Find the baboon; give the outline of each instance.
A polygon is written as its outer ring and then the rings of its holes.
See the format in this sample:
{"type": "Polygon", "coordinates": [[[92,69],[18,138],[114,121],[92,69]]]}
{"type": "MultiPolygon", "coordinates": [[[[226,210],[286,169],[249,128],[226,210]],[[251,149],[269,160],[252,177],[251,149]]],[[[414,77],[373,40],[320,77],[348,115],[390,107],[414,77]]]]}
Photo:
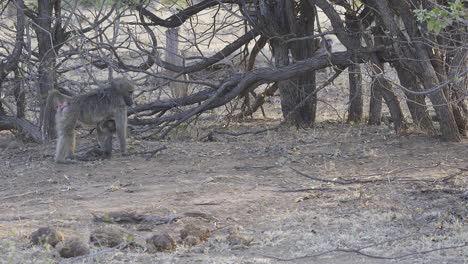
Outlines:
{"type": "Polygon", "coordinates": [[[55,157],[56,163],[71,163],[68,159],[74,159],[75,143],[75,126],[78,121],[84,124],[98,127],[98,140],[104,152],[112,149],[112,132],[110,134],[102,130],[103,125],[112,125],[105,122],[113,120],[120,145],[120,149],[122,153],[126,153],[127,113],[127,107],[132,105],[133,101],[132,97],[134,88],[132,84],[125,78],[118,78],[111,81],[109,86],[89,92],[85,94],[72,97],[67,96],[56,90],[52,90],[49,94],[47,100],[45,117],[50,116],[47,114],[53,107],[57,107],[56,119],[57,143],[55,157]]]}
{"type": "Polygon", "coordinates": [[[97,134],[98,146],[88,151],[83,155],[75,157],[79,160],[84,161],[93,161],[99,159],[106,159],[111,158],[113,146],[113,135],[116,131],[116,126],[114,120],[106,120],[98,123],[96,129],[97,134]]]}

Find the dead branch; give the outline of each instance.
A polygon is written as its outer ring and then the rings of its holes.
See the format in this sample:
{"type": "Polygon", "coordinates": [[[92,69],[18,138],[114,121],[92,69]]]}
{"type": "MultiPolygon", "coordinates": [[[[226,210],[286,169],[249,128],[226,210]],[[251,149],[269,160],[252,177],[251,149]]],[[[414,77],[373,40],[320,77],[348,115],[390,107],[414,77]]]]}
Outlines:
{"type": "Polygon", "coordinates": [[[277,125],[270,128],[263,129],[254,131],[248,131],[239,133],[235,133],[223,131],[216,130],[216,129],[210,132],[205,136],[201,138],[201,140],[214,141],[214,134],[223,134],[233,136],[237,136],[249,134],[259,134],[264,132],[276,130],[289,121],[289,120],[293,115],[302,105],[305,102],[310,99],[310,97],[314,95],[324,88],[338,77],[344,69],[345,68],[341,68],[341,69],[336,71],[335,74],[331,77],[319,87],[314,90],[315,91],[311,93],[306,97],[297,105],[291,111],[283,120],[280,124],[277,125]]]}
{"type": "MultiPolygon", "coordinates": [[[[248,116],[252,116],[258,109],[262,107],[265,102],[267,97],[269,97],[273,96],[278,89],[278,87],[277,83],[275,83],[267,88],[266,88],[264,92],[255,96],[255,100],[253,104],[248,106],[246,110],[241,112],[236,116],[234,117],[239,119],[248,116]]],[[[246,101],[247,99],[249,97],[246,97],[246,101]]],[[[249,102],[245,102],[246,104],[249,102]]],[[[262,111],[263,113],[263,108],[262,111]]]]}
{"type": "MultiPolygon", "coordinates": [[[[369,179],[347,180],[331,180],[317,177],[306,174],[292,167],[288,166],[288,167],[300,175],[310,179],[323,182],[343,185],[356,184],[368,183],[387,182],[391,181],[406,182],[436,182],[432,179],[396,179],[384,178],[386,179],[379,178],[369,179]]],[[[383,177],[398,174],[408,170],[423,169],[434,168],[440,165],[439,163],[434,165],[428,166],[421,166],[411,167],[394,170],[388,172],[371,174],[364,175],[346,176],[338,176],[334,178],[355,177],[374,177],[379,176],[383,177]]]]}
{"type": "Polygon", "coordinates": [[[414,252],[409,253],[393,257],[381,256],[377,255],[373,255],[366,253],[363,252],[359,250],[353,249],[337,249],[333,251],[337,252],[345,252],[354,253],[365,256],[371,258],[380,259],[393,260],[400,259],[416,255],[418,255],[430,253],[444,250],[460,248],[467,247],[468,243],[464,243],[466,244],[437,248],[424,251],[420,251],[414,252]]]}
{"type": "MultiPolygon", "coordinates": [[[[326,55],[318,56],[289,65],[282,67],[261,68],[250,72],[236,74],[228,78],[216,89],[197,94],[197,99],[194,102],[195,96],[179,98],[179,102],[185,103],[189,99],[193,104],[200,103],[205,100],[203,104],[178,114],[158,118],[137,120],[135,119],[129,120],[132,125],[151,125],[164,123],[168,123],[181,120],[185,120],[201,112],[215,108],[223,105],[235,98],[242,92],[248,90],[252,90],[262,84],[280,81],[292,78],[309,71],[324,68],[332,65],[340,65],[344,66],[352,64],[353,52],[345,51],[347,52],[335,52],[329,57],[326,55]],[[205,98],[209,95],[209,99],[205,98]]],[[[151,110],[155,108],[167,108],[170,104],[171,108],[175,107],[174,100],[155,103],[150,107],[145,107],[144,110],[151,110]]],[[[359,59],[363,61],[371,51],[358,53],[359,59]]],[[[132,111],[137,112],[143,108],[133,108],[132,111]]]]}
{"type": "Polygon", "coordinates": [[[177,27],[181,25],[188,19],[192,16],[204,10],[214,6],[222,4],[237,3],[237,0],[206,0],[199,3],[189,7],[165,19],[162,19],[145,8],[145,3],[140,3],[133,1],[128,1],[129,5],[133,5],[136,9],[141,9],[142,14],[150,19],[153,23],[146,24],[152,26],[161,26],[170,28],[177,27]]]}
{"type": "Polygon", "coordinates": [[[282,190],[278,190],[275,192],[286,193],[305,192],[314,191],[325,191],[332,190],[332,188],[302,188],[300,189],[294,189],[282,190]]]}
{"type": "Polygon", "coordinates": [[[129,223],[134,224],[147,223],[151,223],[157,225],[166,224],[170,224],[175,221],[185,217],[189,217],[200,218],[210,221],[215,220],[214,218],[206,214],[197,212],[190,212],[179,214],[171,214],[166,217],[152,216],[154,215],[139,214],[124,212],[111,212],[113,213],[105,214],[100,216],[98,215],[92,214],[95,222],[120,223],[129,223]]]}
{"type": "Polygon", "coordinates": [[[438,248],[422,251],[418,251],[400,255],[395,257],[374,255],[362,252],[362,250],[393,242],[404,239],[416,236],[433,234],[436,232],[432,231],[430,232],[426,232],[408,235],[403,236],[377,243],[366,246],[356,249],[345,249],[339,248],[318,253],[314,254],[310,254],[298,257],[292,258],[283,258],[272,256],[263,256],[265,257],[285,262],[290,261],[295,261],[303,259],[318,257],[332,253],[339,252],[355,253],[361,255],[371,258],[391,260],[400,259],[416,255],[426,254],[439,251],[467,247],[468,243],[464,244],[438,248]]]}
{"type": "Polygon", "coordinates": [[[143,156],[149,154],[147,158],[148,159],[152,158],[155,154],[163,150],[167,149],[167,147],[165,146],[163,146],[157,149],[148,151],[134,152],[128,152],[123,154],[123,156],[127,157],[128,156],[137,155],[141,155],[143,156]]]}
{"type": "Polygon", "coordinates": [[[29,195],[30,194],[38,194],[38,191],[31,191],[29,192],[28,192],[20,194],[5,196],[0,198],[0,200],[4,200],[12,198],[16,198],[29,195]]]}
{"type": "Polygon", "coordinates": [[[0,113],[0,130],[18,130],[25,133],[30,136],[33,140],[33,141],[37,143],[41,143],[43,142],[39,128],[28,120],[11,116],[5,115],[1,115],[0,113]]]}

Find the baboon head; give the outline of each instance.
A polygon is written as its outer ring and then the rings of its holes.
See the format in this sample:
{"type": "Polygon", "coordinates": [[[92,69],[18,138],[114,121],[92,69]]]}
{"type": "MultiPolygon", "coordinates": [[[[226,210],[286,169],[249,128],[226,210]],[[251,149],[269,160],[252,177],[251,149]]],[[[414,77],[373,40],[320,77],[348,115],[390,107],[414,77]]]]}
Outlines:
{"type": "Polygon", "coordinates": [[[123,78],[116,78],[111,81],[111,87],[116,90],[117,93],[122,96],[124,100],[126,105],[129,106],[133,105],[133,94],[134,88],[133,86],[127,79],[123,78]]]}

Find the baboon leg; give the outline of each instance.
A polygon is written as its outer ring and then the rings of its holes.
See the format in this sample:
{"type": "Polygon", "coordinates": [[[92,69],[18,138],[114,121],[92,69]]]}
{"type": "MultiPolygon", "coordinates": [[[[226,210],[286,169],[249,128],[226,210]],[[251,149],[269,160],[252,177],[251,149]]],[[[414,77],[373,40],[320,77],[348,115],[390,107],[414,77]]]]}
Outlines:
{"type": "Polygon", "coordinates": [[[75,152],[76,144],[76,133],[74,127],[71,131],[71,135],[69,147],[69,151],[67,155],[67,158],[73,158],[75,152]]]}
{"type": "Polygon", "coordinates": [[[116,125],[114,120],[107,120],[99,123],[97,127],[97,136],[99,145],[102,151],[102,154],[103,158],[110,158],[112,153],[113,143],[113,135],[116,131],[116,125]]]}
{"type": "Polygon", "coordinates": [[[57,141],[55,160],[58,163],[71,163],[71,161],[66,159],[70,159],[73,158],[74,154],[74,145],[75,138],[74,131],[71,131],[71,133],[63,133],[59,134],[57,141]]]}
{"type": "Polygon", "coordinates": [[[66,159],[71,159],[74,157],[75,145],[76,140],[75,137],[75,129],[76,119],[72,117],[69,117],[69,112],[66,108],[65,110],[57,111],[56,118],[56,126],[58,138],[57,141],[55,160],[58,163],[73,163],[66,159]]]}
{"type": "Polygon", "coordinates": [[[117,115],[116,116],[115,121],[117,134],[119,141],[120,145],[120,149],[122,154],[126,152],[126,147],[127,127],[127,114],[125,113],[121,113],[117,115]]]}

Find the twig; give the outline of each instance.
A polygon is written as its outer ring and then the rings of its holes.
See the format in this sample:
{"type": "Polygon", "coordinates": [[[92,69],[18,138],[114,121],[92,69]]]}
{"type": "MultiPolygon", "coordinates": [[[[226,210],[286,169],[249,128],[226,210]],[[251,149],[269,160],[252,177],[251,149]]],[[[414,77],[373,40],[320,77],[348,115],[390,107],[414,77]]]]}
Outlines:
{"type": "Polygon", "coordinates": [[[467,171],[468,171],[468,167],[464,168],[457,168],[461,171],[452,174],[443,178],[441,181],[444,182],[449,180],[457,176],[462,174],[467,171]]]}
{"type": "Polygon", "coordinates": [[[297,189],[279,190],[275,192],[286,193],[302,192],[315,191],[323,191],[332,190],[332,188],[300,188],[302,189],[297,189]]]}
{"type": "Polygon", "coordinates": [[[122,156],[126,156],[125,157],[133,155],[141,155],[152,154],[147,157],[147,160],[153,157],[156,153],[166,149],[168,148],[165,146],[163,146],[159,148],[154,150],[149,151],[135,152],[128,152],[123,154],[122,156]]]}
{"type": "Polygon", "coordinates": [[[174,221],[186,217],[202,218],[209,221],[214,221],[215,219],[207,214],[196,212],[189,212],[178,214],[171,214],[166,217],[162,217],[150,215],[129,213],[114,212],[107,214],[101,216],[93,214],[94,221],[98,222],[117,223],[128,223],[137,224],[145,222],[150,222],[156,225],[166,224],[170,224],[174,221]]]}
{"type": "Polygon", "coordinates": [[[359,250],[349,249],[337,249],[333,251],[342,252],[347,252],[354,253],[365,256],[370,258],[381,259],[392,260],[405,258],[411,256],[430,253],[443,250],[460,248],[467,247],[468,243],[464,243],[466,244],[437,248],[424,251],[419,251],[405,254],[393,257],[381,256],[377,255],[373,255],[365,253],[359,250]]]}
{"type": "MultiPolygon", "coordinates": [[[[387,182],[395,179],[379,179],[381,178],[376,179],[340,180],[331,180],[317,177],[309,175],[298,170],[292,167],[288,166],[288,167],[300,175],[308,178],[314,180],[328,183],[332,183],[344,185],[363,183],[387,182]]],[[[441,164],[436,164],[429,166],[421,166],[404,168],[382,173],[378,173],[363,175],[357,175],[352,177],[367,177],[384,176],[395,175],[403,172],[409,170],[429,168],[434,168],[439,166],[441,164]]],[[[399,179],[396,181],[405,182],[434,182],[437,180],[425,179],[399,179]]],[[[352,176],[336,176],[339,177],[350,177],[352,176]]]]}
{"type": "Polygon", "coordinates": [[[28,192],[20,194],[13,195],[7,196],[0,198],[2,200],[4,200],[12,198],[16,198],[24,196],[31,194],[38,193],[37,191],[32,191],[28,192]]]}
{"type": "Polygon", "coordinates": [[[432,234],[436,232],[432,231],[430,232],[426,232],[415,234],[408,235],[395,238],[377,243],[366,246],[356,249],[345,249],[339,248],[318,253],[314,254],[310,254],[298,257],[292,258],[283,258],[272,256],[265,255],[264,257],[286,262],[287,261],[295,261],[303,259],[312,258],[321,256],[332,253],[339,252],[354,253],[365,256],[370,258],[391,260],[400,259],[412,256],[417,255],[425,254],[443,250],[460,248],[467,247],[468,243],[457,245],[432,249],[423,251],[419,251],[408,253],[402,255],[391,257],[393,256],[385,256],[373,255],[366,253],[362,252],[362,250],[378,246],[392,242],[416,236],[432,234]]]}

